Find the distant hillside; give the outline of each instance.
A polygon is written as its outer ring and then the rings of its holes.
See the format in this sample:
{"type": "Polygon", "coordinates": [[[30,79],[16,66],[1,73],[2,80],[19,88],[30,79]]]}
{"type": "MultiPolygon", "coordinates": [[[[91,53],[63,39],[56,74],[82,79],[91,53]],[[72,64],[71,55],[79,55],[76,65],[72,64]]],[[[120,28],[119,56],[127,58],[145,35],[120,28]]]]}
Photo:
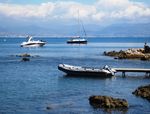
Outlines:
{"type": "MultiPolygon", "coordinates": [[[[78,35],[79,27],[76,25],[63,25],[55,26],[54,24],[48,25],[43,25],[39,26],[34,24],[32,25],[25,25],[9,24],[5,26],[0,26],[0,36],[5,35],[28,35],[26,34],[34,35],[38,35],[42,36],[46,35],[55,36],[67,36],[78,35]]],[[[105,27],[103,27],[99,25],[85,25],[85,29],[88,36],[150,36],[150,23],[145,23],[147,24],[115,24],[105,27]]],[[[83,32],[80,34],[83,35],[83,32]]]]}
{"type": "Polygon", "coordinates": [[[100,34],[102,34],[107,35],[105,34],[112,36],[150,36],[150,23],[146,23],[148,24],[127,24],[113,25],[107,27],[102,29],[100,32],[100,34]]]}

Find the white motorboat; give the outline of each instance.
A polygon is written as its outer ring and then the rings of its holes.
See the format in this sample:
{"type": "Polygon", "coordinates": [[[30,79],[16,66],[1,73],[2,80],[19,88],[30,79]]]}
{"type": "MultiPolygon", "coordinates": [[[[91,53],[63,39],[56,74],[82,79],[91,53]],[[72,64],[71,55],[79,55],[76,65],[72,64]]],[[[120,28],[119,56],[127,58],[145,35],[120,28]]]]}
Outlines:
{"type": "Polygon", "coordinates": [[[21,47],[41,47],[46,44],[46,42],[41,40],[33,40],[32,36],[28,36],[27,39],[29,39],[25,42],[22,42],[21,45],[21,47]]]}
{"type": "Polygon", "coordinates": [[[99,77],[104,77],[108,78],[106,77],[111,77],[115,75],[116,71],[115,69],[110,68],[106,65],[102,68],[95,68],[89,67],[91,68],[87,67],[75,66],[64,64],[59,64],[58,67],[58,69],[64,72],[69,76],[85,76],[85,77],[89,76],[96,77],[94,76],[99,77]]]}

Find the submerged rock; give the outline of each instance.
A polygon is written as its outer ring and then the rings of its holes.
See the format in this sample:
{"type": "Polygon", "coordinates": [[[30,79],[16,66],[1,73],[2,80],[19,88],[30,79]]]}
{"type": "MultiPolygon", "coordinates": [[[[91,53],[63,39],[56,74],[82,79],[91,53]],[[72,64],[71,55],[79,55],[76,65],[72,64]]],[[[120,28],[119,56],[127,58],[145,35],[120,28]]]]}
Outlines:
{"type": "Polygon", "coordinates": [[[50,104],[45,108],[48,110],[56,109],[61,108],[71,107],[73,103],[74,102],[64,102],[62,103],[50,104]]]}
{"type": "MultiPolygon", "coordinates": [[[[32,55],[27,53],[23,53],[23,54],[14,55],[17,57],[29,57],[27,58],[32,57],[32,58],[35,57],[41,57],[38,55],[32,55]]],[[[13,56],[12,54],[11,56],[13,56]]]]}
{"type": "Polygon", "coordinates": [[[53,109],[51,106],[47,106],[46,109],[49,110],[53,109]]]}
{"type": "Polygon", "coordinates": [[[124,99],[113,98],[108,96],[90,96],[89,101],[91,105],[95,108],[101,108],[112,109],[116,109],[119,108],[117,109],[124,108],[128,108],[128,102],[124,99]]]}
{"type": "Polygon", "coordinates": [[[131,93],[137,96],[139,96],[146,99],[150,101],[150,83],[149,85],[143,86],[138,87],[134,92],[131,93]]]}
{"type": "Polygon", "coordinates": [[[31,57],[31,55],[26,53],[17,55],[15,56],[22,57],[31,57]]]}
{"type": "Polygon", "coordinates": [[[24,57],[20,60],[23,61],[30,61],[30,59],[25,57],[24,57]]]}

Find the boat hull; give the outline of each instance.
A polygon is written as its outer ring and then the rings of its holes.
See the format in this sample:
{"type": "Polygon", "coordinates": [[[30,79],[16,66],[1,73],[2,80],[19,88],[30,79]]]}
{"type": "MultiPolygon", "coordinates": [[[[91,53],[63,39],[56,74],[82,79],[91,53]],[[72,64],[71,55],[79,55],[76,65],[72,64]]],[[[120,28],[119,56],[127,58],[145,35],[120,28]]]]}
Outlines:
{"type": "Polygon", "coordinates": [[[67,76],[77,76],[90,77],[97,77],[108,78],[113,76],[113,74],[112,73],[108,73],[100,71],[99,72],[91,71],[77,71],[69,69],[70,70],[63,68],[63,67],[59,65],[58,68],[59,70],[65,72],[67,76]]]}
{"type": "Polygon", "coordinates": [[[87,41],[67,41],[68,44],[87,44],[87,41]]]}
{"type": "Polygon", "coordinates": [[[30,43],[26,44],[21,44],[21,47],[41,47],[45,45],[47,43],[30,43]]]}

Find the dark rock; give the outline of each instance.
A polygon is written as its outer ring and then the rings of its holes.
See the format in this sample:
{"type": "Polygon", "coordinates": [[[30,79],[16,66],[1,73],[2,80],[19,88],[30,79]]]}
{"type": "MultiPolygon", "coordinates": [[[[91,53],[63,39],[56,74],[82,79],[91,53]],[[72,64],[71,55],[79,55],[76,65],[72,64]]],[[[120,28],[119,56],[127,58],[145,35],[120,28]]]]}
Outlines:
{"type": "Polygon", "coordinates": [[[46,108],[47,110],[51,110],[53,108],[51,106],[47,106],[46,108]]]}
{"type": "Polygon", "coordinates": [[[146,56],[142,57],[141,56],[141,60],[146,61],[150,60],[150,58],[146,56]]]}
{"type": "Polygon", "coordinates": [[[124,99],[118,99],[107,96],[91,96],[89,99],[89,103],[95,108],[104,108],[108,109],[106,108],[110,109],[111,107],[111,109],[124,108],[128,108],[128,102],[124,99]]]}
{"type": "Polygon", "coordinates": [[[107,53],[105,50],[103,54],[106,55],[107,53]]]}
{"type": "Polygon", "coordinates": [[[21,62],[22,61],[30,61],[30,59],[28,58],[24,58],[26,57],[22,58],[21,62]]]}
{"type": "Polygon", "coordinates": [[[114,57],[114,59],[120,59],[118,57],[114,57]]]}
{"type": "Polygon", "coordinates": [[[115,51],[106,52],[105,50],[104,55],[109,56],[114,56],[114,57],[118,55],[120,53],[115,51]]]}
{"type": "Polygon", "coordinates": [[[31,58],[36,57],[41,57],[38,55],[32,55],[25,53],[24,54],[12,55],[10,56],[22,57],[26,57],[28,58],[33,57],[31,58]]]}
{"type": "Polygon", "coordinates": [[[146,99],[150,101],[150,83],[149,85],[143,86],[138,87],[134,92],[131,93],[137,96],[139,96],[146,99]]]}

